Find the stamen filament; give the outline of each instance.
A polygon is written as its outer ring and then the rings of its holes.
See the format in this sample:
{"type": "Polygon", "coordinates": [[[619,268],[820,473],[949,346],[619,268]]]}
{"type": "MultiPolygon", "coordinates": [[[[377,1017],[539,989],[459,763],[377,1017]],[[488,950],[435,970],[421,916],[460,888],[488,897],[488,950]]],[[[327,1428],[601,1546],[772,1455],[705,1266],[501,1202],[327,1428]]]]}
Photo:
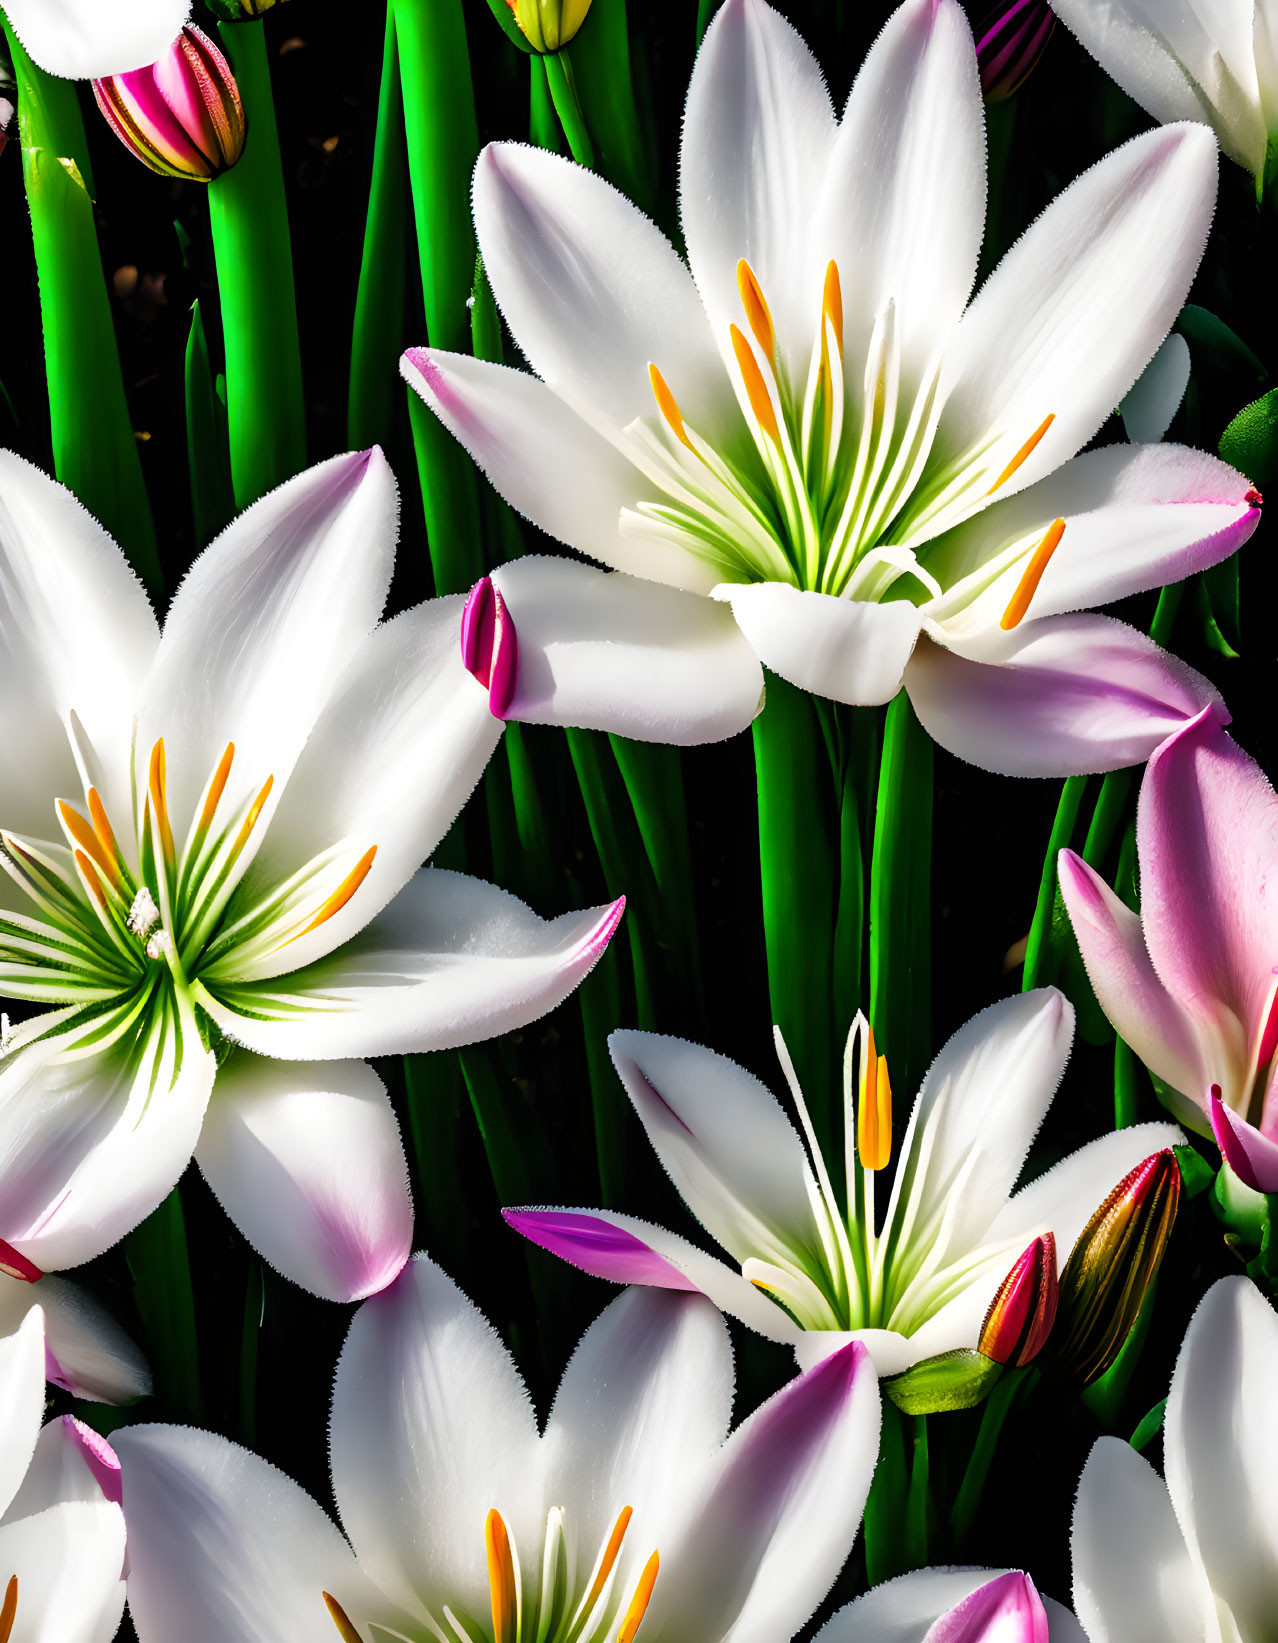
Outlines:
{"type": "Polygon", "coordinates": [[[643,1570],[617,1635],[617,1643],[632,1643],[649,1605],[659,1569],[659,1554],[655,1549],[643,1570]]]}
{"type": "Polygon", "coordinates": [[[289,945],[317,928],[341,910],[350,900],[361,886],[367,876],[377,852],[378,845],[369,848],[338,887],[325,901],[305,926],[282,943],[281,947],[289,945]]]}
{"type": "Polygon", "coordinates": [[[1048,430],[1055,419],[1055,413],[1049,413],[1042,423],[1017,452],[993,484],[985,494],[990,496],[1001,487],[1023,464],[1033,452],[1048,430]]]}
{"type": "Polygon", "coordinates": [[[1026,614],[1043,575],[1064,534],[1066,521],[1058,517],[1048,528],[1035,550],[1000,620],[1000,628],[1009,632],[1017,627],[1026,614]]]}

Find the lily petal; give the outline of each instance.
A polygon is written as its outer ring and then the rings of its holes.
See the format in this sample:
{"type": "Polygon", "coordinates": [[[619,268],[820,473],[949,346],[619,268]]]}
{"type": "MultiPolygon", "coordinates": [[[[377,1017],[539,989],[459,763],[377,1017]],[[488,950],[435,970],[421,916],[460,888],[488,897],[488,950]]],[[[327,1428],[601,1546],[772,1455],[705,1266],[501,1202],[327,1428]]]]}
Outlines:
{"type": "Polygon", "coordinates": [[[196,1152],[196,1161],[223,1207],[252,1246],[282,1275],[325,1299],[347,1302],[378,1292],[398,1274],[411,1253],[413,1218],[406,1161],[396,1119],[382,1082],[363,1061],[275,1063],[240,1052],[223,1065],[196,1152]]]}
{"type": "MultiPolygon", "coordinates": [[[[815,1643],[923,1643],[933,1625],[991,1581],[1020,1574],[1015,1570],[926,1568],[879,1584],[834,1615],[817,1634],[815,1643]]],[[[1085,1635],[1071,1613],[1049,1598],[1041,1599],[1048,1621],[1050,1643],[1086,1643],[1085,1635]]]]}
{"type": "Polygon", "coordinates": [[[0,1338],[0,1408],[5,1409],[5,1419],[0,1428],[0,1515],[7,1509],[17,1492],[30,1463],[38,1436],[44,1407],[44,1319],[38,1308],[33,1308],[13,1333],[0,1338]]]}
{"type": "Polygon", "coordinates": [[[1148,759],[1157,747],[1208,705],[1223,713],[1219,695],[1210,682],[1127,624],[1100,615],[1071,615],[1026,622],[976,659],[947,648],[942,633],[923,634],[906,670],[905,685],[919,719],[938,744],[980,768],[1007,775],[1062,776],[1113,770],[1148,759]]]}
{"type": "Polygon", "coordinates": [[[46,1378],[81,1399],[124,1405],[151,1393],[151,1373],[140,1350],[115,1319],[80,1287],[53,1274],[45,1274],[34,1284],[0,1276],[0,1335],[11,1332],[35,1305],[43,1311],[45,1331],[46,1378]]]}
{"type": "Polygon", "coordinates": [[[262,1055],[294,1060],[364,1057],[453,1047],[493,1037],[541,1017],[564,1000],[597,962],[620,920],[625,901],[544,921],[508,892],[463,874],[427,868],[415,875],[389,906],[338,951],[295,973],[253,985],[214,984],[201,998],[209,1013],[231,1039],[262,1055]]]}
{"type": "Polygon", "coordinates": [[[6,0],[5,11],[26,51],[44,72],[70,79],[90,79],[120,74],[148,66],[162,56],[189,18],[190,0],[120,0],[104,4],[102,0],[6,0]]]}
{"type": "Polygon", "coordinates": [[[116,1637],[124,1606],[125,1523],[119,1507],[100,1498],[97,1502],[72,1501],[60,1503],[37,1514],[0,1525],[0,1565],[18,1576],[21,1601],[12,1643],[109,1643],[116,1637]]]}
{"type": "Polygon", "coordinates": [[[19,1490],[5,1515],[6,1522],[30,1516],[66,1501],[81,1501],[94,1504],[105,1500],[120,1504],[119,1464],[113,1450],[104,1438],[69,1414],[49,1421],[40,1430],[31,1462],[19,1490]]]}
{"type": "Polygon", "coordinates": [[[1244,1183],[1255,1191],[1263,1193],[1278,1192],[1278,1144],[1228,1108],[1218,1095],[1212,1094],[1209,1112],[1213,1134],[1227,1164],[1244,1183]]]}

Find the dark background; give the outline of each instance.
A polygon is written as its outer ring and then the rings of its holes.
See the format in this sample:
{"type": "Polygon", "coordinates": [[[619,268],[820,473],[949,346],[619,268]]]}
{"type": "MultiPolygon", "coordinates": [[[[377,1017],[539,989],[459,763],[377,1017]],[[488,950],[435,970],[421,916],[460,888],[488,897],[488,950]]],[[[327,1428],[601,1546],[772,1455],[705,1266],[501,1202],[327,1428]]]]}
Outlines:
{"type": "MultiPolygon", "coordinates": [[[[290,209],[312,461],[345,448],[347,372],[382,60],[382,5],[293,0],[266,17],[290,209]]],[[[261,1273],[193,1169],[183,1183],[201,1353],[199,1402],[160,1379],[156,1399],[126,1413],[128,1419],[193,1418],[252,1445],[327,1502],[325,1424],[333,1364],[350,1315],[261,1273]]],[[[111,288],[126,382],[170,588],[194,556],[181,384],[191,301],[215,296],[204,189],[148,174],[111,137],[86,98],[104,268],[111,288]]],[[[450,1063],[429,1057],[411,1101],[399,1063],[378,1064],[400,1108],[413,1167],[419,1238],[509,1337],[543,1410],[580,1329],[609,1299],[609,1288],[531,1252],[501,1222],[482,1147],[450,1063]],[[464,1207],[441,1205],[434,1181],[459,1181],[464,1207]]],[[[1059,784],[992,778],[937,750],[934,832],[933,1045],[1021,980],[1007,954],[1028,930],[1059,784]]],[[[779,1089],[769,1034],[750,739],[685,754],[706,1002],[671,999],[660,1025],[727,1052],[779,1089]]],[[[983,272],[1074,175],[1149,122],[1060,28],[1036,72],[1014,101],[992,112],[992,147],[1007,158],[992,198],[983,272]]],[[[1098,1426],[1071,1393],[1040,1395],[1006,1431],[975,1538],[962,1560],[1028,1567],[1044,1591],[1069,1600],[1068,1525],[1078,1474],[1098,1426]]],[[[551,1175],[537,1195],[544,1203],[595,1204],[599,1194],[576,1007],[572,1001],[504,1046],[505,1096],[548,1138],[551,1175]]],[[[39,313],[16,142],[0,156],[0,233],[6,288],[0,373],[13,413],[0,404],[3,442],[50,467],[39,313]]],[[[1269,526],[1264,523],[1243,553],[1241,660],[1228,659],[1207,646],[1195,589],[1187,590],[1172,646],[1225,690],[1240,742],[1272,769],[1274,695],[1269,526]]],[[[1271,324],[1274,219],[1257,211],[1250,179],[1223,159],[1217,223],[1191,299],[1226,320],[1268,366],[1278,355],[1271,324]]],[[[1202,1199],[1186,1205],[1166,1263],[1153,1330],[1118,1428],[1124,1436],[1165,1392],[1182,1330],[1205,1287],[1234,1264],[1202,1199]]],[[[694,4],[631,4],[634,71],[659,152],[659,212],[671,228],[680,112],[695,50],[694,4]]],[[[553,913],[627,888],[604,884],[558,733],[532,730],[528,742],[556,806],[553,913]]],[[[527,135],[527,71],[481,0],[466,0],[481,139],[527,135]]],[[[1031,1164],[1035,1171],[1112,1125],[1112,1049],[1080,1042],[1031,1164]]],[[[793,0],[781,7],[817,51],[840,107],[888,4],[793,0]]],[[[1195,401],[1170,434],[1212,448],[1233,413],[1270,384],[1195,356],[1195,401]]],[[[608,1098],[628,1130],[627,1179],[617,1205],[688,1232],[691,1221],[660,1173],[616,1084],[608,1098]]],[[[394,606],[429,595],[431,580],[405,418],[391,453],[406,498],[394,606]]],[[[77,1274],[149,1345],[125,1248],[77,1274]]],[[[788,1355],[736,1329],[742,1414],[789,1374],[788,1355]]],[[[932,1420],[940,1501],[975,1432],[980,1412],[932,1420]]],[[[410,281],[405,344],[425,340],[410,281]]],[[[1153,611],[1152,595],[1120,612],[1144,627],[1153,611]]],[[[861,1578],[855,1554],[835,1597],[851,1596],[861,1578]]],[[[468,825],[473,871],[486,871],[473,820],[468,825]]],[[[1146,1084],[1144,1118],[1162,1116],[1146,1084]]],[[[1099,440],[1123,437],[1114,419],[1099,440]]]]}

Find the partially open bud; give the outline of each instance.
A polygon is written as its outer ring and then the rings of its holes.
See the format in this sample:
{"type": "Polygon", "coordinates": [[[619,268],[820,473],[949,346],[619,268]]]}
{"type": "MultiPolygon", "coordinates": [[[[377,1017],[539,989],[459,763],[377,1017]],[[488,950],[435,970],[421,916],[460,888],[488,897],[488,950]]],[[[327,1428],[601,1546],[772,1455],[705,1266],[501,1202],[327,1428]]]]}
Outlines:
{"type": "Polygon", "coordinates": [[[471,590],[463,610],[460,637],[462,659],[466,668],[489,692],[489,706],[493,716],[504,719],[515,693],[518,673],[518,642],[515,628],[500,592],[486,575],[471,590]]]}
{"type": "Polygon", "coordinates": [[[1050,1231],[1036,1240],[1022,1253],[998,1289],[985,1318],[978,1344],[980,1353],[1007,1367],[1020,1367],[1033,1361],[1046,1342],[1057,1314],[1059,1296],[1054,1235],[1050,1231]]]}
{"type": "Polygon", "coordinates": [[[977,57],[983,95],[988,102],[1004,101],[1014,95],[1037,65],[1055,29],[1056,18],[1046,0],[1006,0],[987,15],[977,32],[977,57]]]}
{"type": "Polygon", "coordinates": [[[239,21],[257,19],[284,0],[208,0],[211,10],[218,16],[228,21],[239,21]]]}
{"type": "Polygon", "coordinates": [[[556,52],[572,40],[580,28],[589,10],[591,0],[507,0],[518,28],[534,49],[543,53],[556,52]]]}
{"type": "Polygon", "coordinates": [[[195,27],[187,26],[161,60],[146,68],[92,82],[96,101],[117,136],[144,164],[161,175],[193,181],[209,181],[239,161],[245,142],[246,124],[239,92],[227,61],[210,38],[195,27]]]}
{"type": "Polygon", "coordinates": [[[1075,1244],[1061,1277],[1058,1321],[1052,1344],[1052,1358],[1087,1384],[1099,1377],[1115,1360],[1135,1322],[1146,1293],[1157,1272],[1177,1214],[1181,1179],[1174,1153],[1167,1148],[1141,1162],[1123,1179],[1092,1217],[1075,1244]]]}

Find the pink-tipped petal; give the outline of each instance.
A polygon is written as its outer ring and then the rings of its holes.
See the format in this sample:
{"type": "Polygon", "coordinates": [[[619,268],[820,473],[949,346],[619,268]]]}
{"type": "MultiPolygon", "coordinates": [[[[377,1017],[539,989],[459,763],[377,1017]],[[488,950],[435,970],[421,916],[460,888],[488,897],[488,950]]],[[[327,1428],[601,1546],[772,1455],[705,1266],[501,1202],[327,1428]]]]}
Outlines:
{"type": "Polygon", "coordinates": [[[28,1283],[34,1283],[43,1276],[42,1270],[10,1244],[0,1238],[0,1272],[18,1280],[28,1283]]]}
{"type": "Polygon", "coordinates": [[[1011,1571],[989,1581],[941,1616],[927,1632],[924,1643],[1049,1643],[1049,1628],[1045,1608],[1032,1580],[1021,1571],[1011,1571]]]}
{"type": "Polygon", "coordinates": [[[76,1417],[67,1415],[62,1417],[63,1430],[67,1440],[76,1451],[106,1499],[118,1505],[122,1502],[121,1466],[114,1450],[106,1439],[76,1417]]]}
{"type": "Polygon", "coordinates": [[[1219,1085],[1213,1085],[1209,1096],[1212,1131],[1225,1161],[1244,1184],[1256,1191],[1267,1194],[1278,1192],[1278,1145],[1226,1106],[1221,1097],[1219,1085]]]}
{"type": "Polygon", "coordinates": [[[489,700],[490,710],[494,717],[504,719],[515,695],[519,666],[519,646],[516,628],[500,591],[494,587],[493,639],[490,666],[489,700]]]}
{"type": "Polygon", "coordinates": [[[461,655],[464,666],[486,689],[488,685],[488,665],[491,649],[492,603],[492,579],[486,575],[477,581],[467,597],[462,616],[460,634],[461,655]]]}
{"type": "Polygon", "coordinates": [[[503,1209],[503,1219],[517,1232],[535,1244],[591,1274],[623,1285],[641,1285],[696,1292],[698,1288],[686,1275],[644,1241],[625,1228],[588,1213],[570,1211],[503,1209]]]}

